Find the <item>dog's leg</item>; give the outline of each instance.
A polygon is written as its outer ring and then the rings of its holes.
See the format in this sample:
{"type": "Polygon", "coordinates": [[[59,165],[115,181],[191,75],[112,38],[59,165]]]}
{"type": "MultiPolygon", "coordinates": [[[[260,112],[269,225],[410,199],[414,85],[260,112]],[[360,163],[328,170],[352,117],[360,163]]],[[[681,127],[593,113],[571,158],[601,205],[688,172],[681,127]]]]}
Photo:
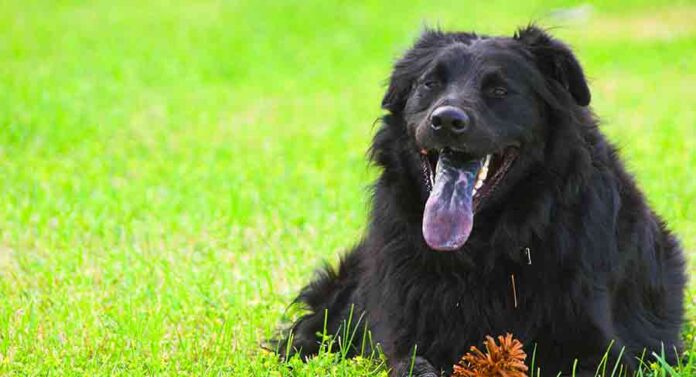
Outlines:
{"type": "Polygon", "coordinates": [[[414,359],[410,358],[406,358],[396,363],[390,374],[390,377],[441,377],[441,372],[434,367],[431,363],[421,356],[418,356],[414,359]]]}
{"type": "MultiPolygon", "coordinates": [[[[327,265],[317,273],[317,277],[301,290],[294,303],[305,307],[310,312],[304,315],[295,322],[283,339],[275,340],[270,343],[281,357],[286,359],[292,355],[299,354],[303,359],[315,355],[319,352],[321,344],[320,335],[334,336],[341,331],[343,326],[347,326],[348,334],[356,333],[354,343],[361,339],[364,330],[364,323],[358,323],[361,318],[362,313],[358,303],[354,302],[353,294],[359,280],[360,269],[359,260],[364,246],[358,246],[346,255],[336,270],[327,265]],[[349,316],[353,323],[348,323],[349,316]]],[[[347,344],[349,348],[347,355],[352,356],[360,351],[355,344],[347,344]]]]}

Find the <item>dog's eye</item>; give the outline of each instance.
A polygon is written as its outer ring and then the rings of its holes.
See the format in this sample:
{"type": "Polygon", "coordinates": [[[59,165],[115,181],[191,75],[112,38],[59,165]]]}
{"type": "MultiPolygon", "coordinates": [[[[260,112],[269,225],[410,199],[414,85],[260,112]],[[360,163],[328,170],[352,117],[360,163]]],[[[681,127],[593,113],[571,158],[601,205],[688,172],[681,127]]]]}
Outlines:
{"type": "Polygon", "coordinates": [[[488,89],[487,91],[489,96],[499,98],[505,97],[508,93],[507,89],[503,87],[497,86],[498,87],[493,87],[488,89]]]}
{"type": "Polygon", "coordinates": [[[426,80],[421,83],[421,84],[423,88],[430,90],[437,88],[439,86],[439,82],[435,80],[426,80]]]}

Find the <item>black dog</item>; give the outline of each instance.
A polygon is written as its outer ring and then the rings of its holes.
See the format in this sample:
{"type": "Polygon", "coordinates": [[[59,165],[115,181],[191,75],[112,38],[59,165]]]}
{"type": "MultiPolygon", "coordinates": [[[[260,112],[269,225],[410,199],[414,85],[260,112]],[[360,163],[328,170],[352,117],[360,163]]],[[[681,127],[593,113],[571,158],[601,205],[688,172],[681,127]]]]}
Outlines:
{"type": "MultiPolygon", "coordinates": [[[[395,66],[382,106],[388,111],[374,139],[370,159],[383,170],[374,187],[369,229],[363,241],[345,257],[337,270],[325,269],[296,298],[311,311],[292,325],[291,352],[307,356],[318,353],[319,335],[325,328],[331,334],[339,332],[352,308],[354,321],[363,312],[360,326],[366,326],[389,360],[392,376],[408,375],[415,346],[414,375],[433,376],[447,371],[473,345],[479,345],[485,336],[510,332],[523,341],[529,355],[536,348],[536,366],[546,375],[569,372],[576,358],[580,375],[591,375],[608,349],[609,370],[617,361],[630,371],[638,368],[638,357],[663,350],[670,362],[675,362],[681,349],[680,330],[683,319],[684,258],[677,242],[649,207],[612,147],[601,134],[589,106],[590,92],[580,65],[568,47],[534,26],[521,29],[513,38],[480,36],[475,34],[427,31],[395,66]]],[[[352,353],[360,352],[358,335],[352,353]]]]}

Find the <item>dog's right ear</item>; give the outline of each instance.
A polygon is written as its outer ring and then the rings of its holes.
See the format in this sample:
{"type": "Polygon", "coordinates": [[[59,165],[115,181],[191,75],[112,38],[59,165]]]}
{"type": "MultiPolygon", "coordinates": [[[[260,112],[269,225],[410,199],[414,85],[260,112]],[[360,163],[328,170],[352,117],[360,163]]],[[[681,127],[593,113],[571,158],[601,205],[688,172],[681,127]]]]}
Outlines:
{"type": "Polygon", "coordinates": [[[390,78],[388,87],[381,104],[382,108],[394,114],[399,113],[404,109],[407,99],[413,85],[412,81],[405,77],[401,77],[397,73],[396,67],[398,67],[399,63],[397,63],[393,72],[390,78]]]}
{"type": "Polygon", "coordinates": [[[382,100],[382,108],[394,114],[400,113],[406,105],[406,101],[411,90],[412,83],[408,80],[397,76],[395,71],[389,79],[389,86],[382,100]]]}
{"type": "Polygon", "coordinates": [[[444,34],[438,30],[426,29],[412,48],[407,51],[405,55],[396,62],[389,80],[388,88],[382,100],[382,108],[394,114],[400,113],[403,111],[414,84],[430,63],[433,55],[433,49],[438,47],[443,40],[444,34]]]}

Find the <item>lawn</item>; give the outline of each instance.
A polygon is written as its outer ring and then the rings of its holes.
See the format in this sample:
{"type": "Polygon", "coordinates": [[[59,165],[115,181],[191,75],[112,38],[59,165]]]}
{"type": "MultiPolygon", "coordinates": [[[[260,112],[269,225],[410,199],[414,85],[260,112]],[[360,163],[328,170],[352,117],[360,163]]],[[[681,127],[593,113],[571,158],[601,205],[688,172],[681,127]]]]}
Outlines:
{"type": "MultiPolygon", "coordinates": [[[[695,269],[696,253],[696,2],[602,1],[572,13],[556,10],[579,5],[566,1],[509,2],[505,1],[416,1],[403,3],[371,1],[138,1],[0,1],[0,333],[0,375],[333,375],[340,376],[387,375],[378,358],[338,362],[341,358],[325,355],[305,364],[293,360],[293,371],[259,348],[260,341],[272,335],[292,297],[324,259],[334,264],[341,252],[358,239],[365,227],[368,185],[378,172],[366,164],[365,153],[381,110],[378,105],[391,64],[426,24],[506,34],[534,19],[574,46],[591,80],[594,109],[603,120],[603,130],[615,142],[653,205],[680,237],[695,269]]],[[[684,329],[692,361],[675,373],[686,376],[696,373],[695,326],[684,329]]],[[[690,323],[696,323],[692,292],[689,296],[690,323]]],[[[655,365],[655,376],[668,373],[655,365]]]]}

